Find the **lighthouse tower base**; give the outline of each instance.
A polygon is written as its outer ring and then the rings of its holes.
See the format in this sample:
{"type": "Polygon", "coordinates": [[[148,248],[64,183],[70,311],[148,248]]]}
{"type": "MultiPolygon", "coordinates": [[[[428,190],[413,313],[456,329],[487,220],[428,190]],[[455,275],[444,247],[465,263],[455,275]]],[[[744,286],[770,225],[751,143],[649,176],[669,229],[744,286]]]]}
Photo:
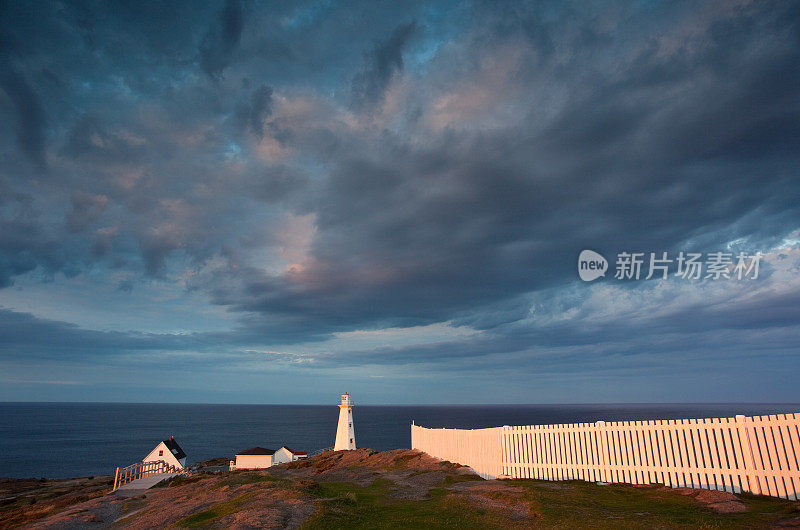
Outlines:
{"type": "Polygon", "coordinates": [[[334,450],[351,450],[356,449],[354,430],[353,424],[352,405],[349,394],[343,394],[339,405],[340,411],[334,447],[334,450]]]}

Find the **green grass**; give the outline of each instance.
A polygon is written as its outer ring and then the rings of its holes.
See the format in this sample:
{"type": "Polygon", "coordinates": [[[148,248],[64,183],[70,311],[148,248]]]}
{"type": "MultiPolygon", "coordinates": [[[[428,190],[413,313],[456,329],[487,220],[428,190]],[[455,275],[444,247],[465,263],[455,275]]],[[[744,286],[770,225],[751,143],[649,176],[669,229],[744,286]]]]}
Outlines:
{"type": "Polygon", "coordinates": [[[407,463],[412,460],[419,457],[415,454],[407,454],[400,456],[396,457],[387,467],[389,469],[396,469],[400,468],[404,469],[407,467],[407,463]]]}
{"type": "Polygon", "coordinates": [[[457,529],[486,528],[488,523],[483,519],[483,513],[465,503],[448,498],[444,489],[431,489],[431,498],[423,501],[414,501],[390,498],[388,493],[392,483],[386,480],[379,480],[368,486],[362,487],[349,483],[336,482],[315,484],[308,488],[308,492],[321,499],[317,512],[303,525],[303,529],[373,529],[404,528],[457,529]]]}
{"type": "Polygon", "coordinates": [[[215,504],[207,509],[186,517],[176,522],[174,526],[178,526],[188,528],[194,528],[207,526],[215,520],[220,518],[240,511],[244,502],[255,494],[251,492],[240,496],[233,499],[215,504]]]}
{"type": "Polygon", "coordinates": [[[198,475],[186,476],[178,476],[167,479],[156,484],[153,488],[159,488],[176,487],[197,482],[206,478],[210,475],[196,474],[198,475]]]}
{"type": "Polygon", "coordinates": [[[138,510],[146,506],[147,506],[147,501],[143,499],[134,498],[124,503],[121,509],[121,514],[127,514],[138,510]]]}
{"type": "Polygon", "coordinates": [[[551,483],[533,480],[515,480],[506,482],[509,486],[520,491],[523,501],[529,503],[536,517],[529,521],[512,521],[487,513],[467,501],[449,496],[446,486],[469,478],[449,477],[440,487],[431,490],[429,499],[418,501],[395,499],[388,495],[393,484],[385,479],[364,488],[350,483],[316,483],[306,488],[308,493],[319,499],[319,509],[302,527],[306,530],[316,529],[451,528],[507,528],[515,525],[542,528],[640,529],[663,528],[691,529],[702,528],[770,528],[779,520],[800,515],[800,503],[762,496],[739,495],[749,511],[737,514],[720,514],[701,505],[691,497],[680,495],[672,491],[660,491],[658,487],[642,488],[620,484],[603,486],[577,481],[551,483]]]}
{"type": "Polygon", "coordinates": [[[479,481],[483,481],[483,479],[476,475],[470,474],[462,474],[460,475],[450,475],[446,477],[443,483],[443,486],[449,486],[453,484],[462,482],[479,481]]]}
{"type": "Polygon", "coordinates": [[[125,527],[133,521],[135,517],[139,515],[139,510],[147,507],[147,502],[145,499],[135,498],[124,503],[121,509],[121,517],[119,518],[113,523],[112,527],[117,528],[125,527]]]}
{"type": "Polygon", "coordinates": [[[265,472],[257,471],[233,471],[226,478],[218,483],[216,487],[229,486],[237,486],[255,483],[261,483],[268,482],[280,485],[289,484],[292,482],[287,479],[273,476],[265,472]]]}
{"type": "Polygon", "coordinates": [[[533,480],[512,480],[509,484],[524,490],[533,507],[542,516],[538,526],[545,528],[644,528],[770,528],[775,520],[792,516],[800,504],[775,498],[749,495],[739,495],[748,507],[748,512],[734,514],[720,514],[702,506],[692,498],[654,487],[641,488],[620,484],[601,486],[595,484],[577,481],[551,483],[533,480]]]}

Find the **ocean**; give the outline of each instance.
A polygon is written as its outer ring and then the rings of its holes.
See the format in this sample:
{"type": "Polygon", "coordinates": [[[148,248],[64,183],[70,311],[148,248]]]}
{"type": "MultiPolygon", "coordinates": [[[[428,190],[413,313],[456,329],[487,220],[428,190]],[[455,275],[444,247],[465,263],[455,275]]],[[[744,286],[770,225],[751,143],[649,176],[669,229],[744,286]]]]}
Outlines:
{"type": "MultiPolygon", "coordinates": [[[[36,477],[57,478],[113,474],[117,466],[124,467],[142,459],[163,439],[173,435],[188,456],[189,463],[216,457],[232,458],[237,451],[255,446],[277,449],[283,445],[310,453],[333,446],[338,416],[337,405],[246,405],[81,403],[0,403],[0,477],[36,477]]],[[[800,412],[800,404],[608,404],[586,405],[484,405],[370,406],[355,404],[354,419],[357,446],[381,450],[410,447],[410,422],[429,427],[479,428],[500,426],[632,420],[728,417],[738,414],[753,415],[800,412]]]]}

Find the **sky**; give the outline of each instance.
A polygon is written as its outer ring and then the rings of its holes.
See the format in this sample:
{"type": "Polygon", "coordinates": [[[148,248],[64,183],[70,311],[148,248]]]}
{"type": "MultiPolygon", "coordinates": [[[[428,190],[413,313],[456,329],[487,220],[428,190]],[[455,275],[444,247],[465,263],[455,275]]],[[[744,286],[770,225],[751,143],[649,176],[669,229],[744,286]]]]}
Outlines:
{"type": "Polygon", "coordinates": [[[99,1],[0,2],[0,401],[106,401],[232,403],[334,403],[345,390],[359,403],[800,402],[800,8],[792,1],[431,2],[403,1],[183,2],[99,1]],[[665,253],[758,255],[758,277],[684,279],[673,261],[664,277],[614,278],[619,253],[665,253]],[[588,283],[578,276],[578,255],[588,248],[609,260],[606,275],[588,283]]]}

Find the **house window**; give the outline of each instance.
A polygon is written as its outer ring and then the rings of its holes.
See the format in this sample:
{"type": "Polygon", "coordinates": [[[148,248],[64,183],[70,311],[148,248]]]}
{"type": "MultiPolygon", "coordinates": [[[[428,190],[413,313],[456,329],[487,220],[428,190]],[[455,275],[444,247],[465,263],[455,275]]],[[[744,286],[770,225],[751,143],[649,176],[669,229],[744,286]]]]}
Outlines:
{"type": "Polygon", "coordinates": [[[350,442],[351,443],[353,443],[353,439],[351,437],[350,442]]]}
{"type": "Polygon", "coordinates": [[[163,450],[159,450],[158,456],[163,456],[163,450]]]}
{"type": "Polygon", "coordinates": [[[351,424],[350,422],[349,427],[352,428],[352,423],[351,424]]]}

